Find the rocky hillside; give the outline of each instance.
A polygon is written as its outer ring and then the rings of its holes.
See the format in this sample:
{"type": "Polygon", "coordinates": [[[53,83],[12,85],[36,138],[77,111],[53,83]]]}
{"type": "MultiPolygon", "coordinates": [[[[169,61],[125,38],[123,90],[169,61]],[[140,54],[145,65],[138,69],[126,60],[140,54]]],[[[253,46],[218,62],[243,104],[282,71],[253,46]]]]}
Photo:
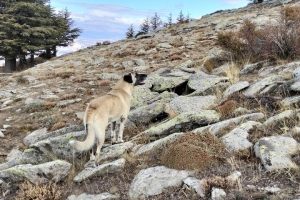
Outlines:
{"type": "Polygon", "coordinates": [[[224,51],[216,45],[217,33],[226,30],[237,30],[242,24],[244,19],[248,19],[262,27],[266,24],[277,19],[282,7],[300,5],[300,1],[286,0],[247,5],[243,8],[216,12],[185,24],[180,24],[129,40],[123,40],[107,45],[89,47],[74,53],[55,58],[24,71],[0,77],[0,199],[67,199],[71,200],[88,199],[268,199],[300,199],[299,183],[300,179],[299,167],[300,163],[300,126],[299,121],[300,61],[269,61],[235,63],[224,56],[224,51]],[[84,140],[86,136],[82,123],[83,113],[88,102],[94,98],[106,93],[122,75],[133,70],[139,72],[146,72],[148,77],[145,85],[135,87],[131,104],[131,109],[124,133],[125,143],[110,145],[110,128],[107,128],[106,140],[100,156],[100,163],[95,163],[90,157],[90,152],[78,152],[70,147],[68,142],[72,139],[84,140]]]}

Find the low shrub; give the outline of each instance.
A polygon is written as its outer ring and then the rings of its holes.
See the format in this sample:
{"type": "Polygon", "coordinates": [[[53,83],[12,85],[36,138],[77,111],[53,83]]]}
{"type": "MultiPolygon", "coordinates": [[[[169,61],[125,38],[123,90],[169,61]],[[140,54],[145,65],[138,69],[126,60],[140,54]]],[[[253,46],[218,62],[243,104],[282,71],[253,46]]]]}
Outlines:
{"type": "Polygon", "coordinates": [[[16,197],[14,198],[17,200],[37,199],[50,200],[59,200],[63,199],[63,195],[62,190],[55,182],[50,182],[47,184],[34,184],[28,181],[26,181],[20,185],[19,190],[16,197]]]}
{"type": "Polygon", "coordinates": [[[208,132],[203,134],[197,133],[186,133],[175,142],[169,146],[162,155],[161,158],[162,164],[168,167],[180,170],[203,170],[209,167],[218,163],[224,158],[225,158],[228,153],[224,144],[218,138],[208,132]]]}
{"type": "Polygon", "coordinates": [[[232,59],[239,60],[241,61],[250,58],[251,61],[255,61],[265,59],[273,60],[282,59],[296,59],[300,57],[300,6],[290,7],[288,6],[281,9],[280,16],[277,22],[270,22],[266,25],[260,28],[253,22],[247,19],[243,23],[241,27],[238,31],[220,32],[217,36],[217,44],[221,46],[226,51],[230,52],[232,59]]]}

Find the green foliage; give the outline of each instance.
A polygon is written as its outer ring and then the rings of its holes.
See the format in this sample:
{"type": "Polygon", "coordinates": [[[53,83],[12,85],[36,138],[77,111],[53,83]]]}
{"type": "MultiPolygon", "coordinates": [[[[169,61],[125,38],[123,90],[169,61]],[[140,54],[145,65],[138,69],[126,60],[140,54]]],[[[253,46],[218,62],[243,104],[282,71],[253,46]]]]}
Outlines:
{"type": "Polygon", "coordinates": [[[126,33],[126,38],[128,39],[129,38],[133,38],[134,36],[134,31],[133,24],[131,24],[130,27],[129,27],[127,32],[126,33]]]}
{"type": "Polygon", "coordinates": [[[149,18],[145,18],[147,19],[144,19],[143,23],[140,25],[140,32],[142,32],[146,34],[149,33],[150,29],[150,23],[149,18]]]}
{"type": "Polygon", "coordinates": [[[180,23],[184,23],[185,21],[184,14],[183,16],[182,10],[181,10],[177,18],[177,22],[180,23]]]}
{"type": "Polygon", "coordinates": [[[32,57],[32,61],[35,54],[39,54],[41,50],[46,50],[53,49],[56,53],[56,46],[67,46],[73,42],[73,40],[79,36],[81,30],[77,28],[72,29],[72,25],[73,21],[70,17],[70,13],[66,9],[56,14],[50,6],[46,4],[49,0],[27,0],[15,1],[3,0],[0,4],[0,56],[4,56],[7,62],[10,59],[12,65],[16,65],[14,60],[18,57],[24,59],[26,54],[30,54],[32,57]]]}
{"type": "Polygon", "coordinates": [[[152,30],[156,30],[158,28],[162,25],[162,22],[160,17],[157,13],[156,11],[153,17],[152,16],[150,22],[152,30]]]}

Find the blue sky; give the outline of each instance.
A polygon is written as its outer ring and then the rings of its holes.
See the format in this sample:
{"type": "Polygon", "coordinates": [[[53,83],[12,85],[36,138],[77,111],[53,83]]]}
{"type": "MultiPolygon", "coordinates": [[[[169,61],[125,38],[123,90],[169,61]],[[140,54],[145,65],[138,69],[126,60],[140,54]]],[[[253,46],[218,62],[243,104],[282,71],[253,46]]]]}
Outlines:
{"type": "Polygon", "coordinates": [[[93,45],[97,42],[102,42],[106,40],[115,41],[125,38],[125,34],[130,25],[130,24],[134,25],[135,34],[140,30],[140,25],[146,17],[151,18],[156,11],[163,21],[167,21],[167,16],[172,13],[173,22],[177,22],[175,21],[181,10],[185,16],[189,13],[191,18],[198,19],[202,16],[219,10],[238,8],[246,6],[249,2],[248,0],[211,0],[207,1],[201,0],[187,0],[183,1],[179,0],[140,0],[138,1],[132,0],[56,0],[51,0],[51,6],[58,10],[66,8],[71,12],[71,16],[75,23],[74,22],[75,27],[81,28],[83,32],[73,45],[63,49],[59,49],[58,55],[73,51],[93,45]]]}

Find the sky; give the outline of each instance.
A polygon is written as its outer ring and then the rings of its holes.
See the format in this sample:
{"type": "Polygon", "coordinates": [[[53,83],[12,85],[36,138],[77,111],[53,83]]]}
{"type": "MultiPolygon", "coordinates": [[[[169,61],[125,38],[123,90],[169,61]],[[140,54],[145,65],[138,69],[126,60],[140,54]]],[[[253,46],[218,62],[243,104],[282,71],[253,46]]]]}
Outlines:
{"type": "Polygon", "coordinates": [[[171,12],[173,22],[176,22],[176,19],[181,11],[186,17],[189,13],[190,18],[194,19],[198,19],[202,16],[220,10],[232,9],[246,6],[250,0],[187,0],[183,1],[179,0],[84,0],[51,0],[51,6],[58,10],[67,8],[71,13],[71,17],[74,21],[74,27],[82,29],[82,33],[71,46],[58,49],[58,55],[60,55],[81,49],[89,46],[94,45],[98,42],[102,42],[108,40],[112,42],[126,38],[126,32],[132,23],[136,34],[140,30],[140,26],[145,18],[154,16],[155,11],[165,23],[171,12]]]}
{"type": "MultiPolygon", "coordinates": [[[[51,0],[50,5],[56,10],[62,10],[66,8],[71,12],[71,17],[74,22],[74,28],[80,28],[82,31],[81,35],[74,41],[73,45],[63,48],[58,48],[58,56],[85,48],[89,46],[94,45],[98,42],[108,41],[113,42],[126,38],[126,32],[132,23],[136,34],[140,30],[140,26],[145,18],[149,17],[149,20],[156,12],[165,23],[171,12],[173,22],[176,22],[176,19],[181,11],[186,17],[189,13],[190,19],[199,19],[201,16],[212,13],[219,10],[234,9],[246,6],[249,2],[249,0],[187,0],[184,1],[180,0],[51,0]]],[[[4,64],[4,60],[0,60],[0,66],[4,64]]]]}

